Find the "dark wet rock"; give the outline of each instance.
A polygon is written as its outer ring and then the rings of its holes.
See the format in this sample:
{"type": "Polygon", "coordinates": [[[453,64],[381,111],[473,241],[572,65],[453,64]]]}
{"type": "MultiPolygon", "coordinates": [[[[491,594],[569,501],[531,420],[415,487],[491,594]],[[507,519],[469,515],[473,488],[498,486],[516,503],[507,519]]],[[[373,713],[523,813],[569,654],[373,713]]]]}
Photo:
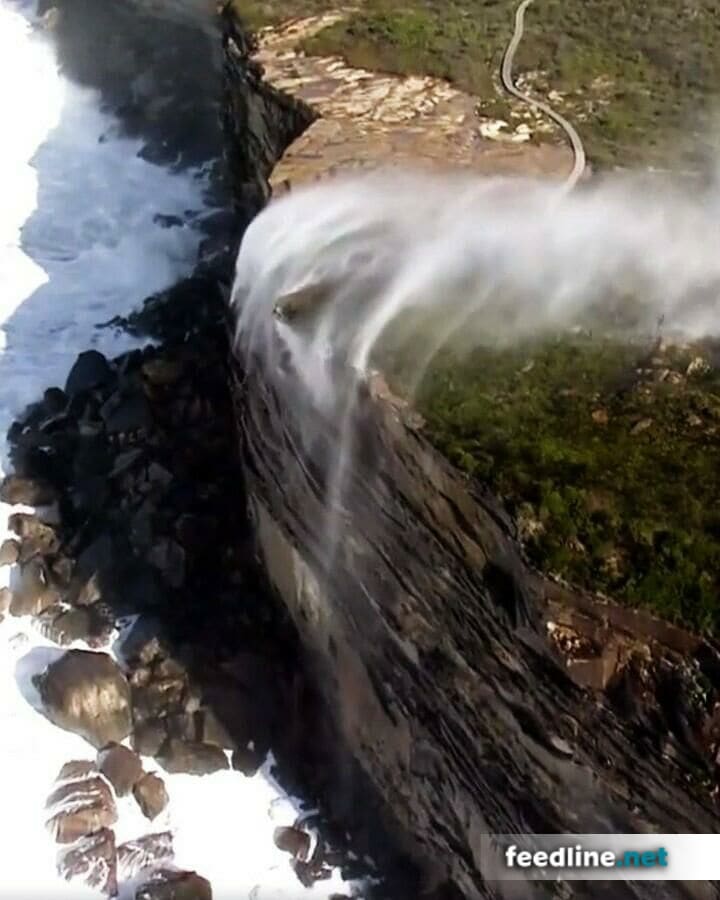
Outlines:
{"type": "Polygon", "coordinates": [[[163,578],[171,587],[180,588],[185,581],[186,569],[186,557],[185,552],[179,544],[172,540],[164,538],[155,544],[148,555],[148,561],[159,570],[163,578]]]}
{"type": "Polygon", "coordinates": [[[136,431],[149,428],[152,423],[152,418],[149,406],[144,395],[139,392],[132,392],[127,394],[113,394],[102,407],[100,412],[108,433],[113,434],[136,431]]]}
{"type": "Polygon", "coordinates": [[[137,753],[128,748],[114,742],[100,750],[97,757],[97,765],[99,770],[108,780],[112,785],[118,797],[123,797],[128,795],[143,776],[142,762],[137,753]]]}
{"type": "Polygon", "coordinates": [[[48,799],[46,807],[50,816],[45,824],[56,842],[63,844],[71,843],[102,828],[111,827],[117,820],[117,811],[112,791],[108,783],[99,775],[91,775],[86,777],[61,783],[55,788],[48,799]]]}
{"type": "Polygon", "coordinates": [[[77,591],[73,597],[74,604],[80,607],[89,607],[101,600],[103,593],[101,585],[101,578],[99,573],[94,573],[86,581],[77,580],[77,591]]]}
{"type": "Polygon", "coordinates": [[[167,715],[172,712],[180,712],[183,707],[183,699],[186,685],[183,678],[165,678],[159,679],[153,678],[148,685],[133,689],[132,693],[133,713],[136,721],[141,721],[156,717],[167,715]]]}
{"type": "Polygon", "coordinates": [[[60,387],[51,387],[45,390],[43,397],[43,407],[47,416],[53,416],[58,415],[64,412],[68,402],[68,398],[65,392],[60,387]]]}
{"type": "Polygon", "coordinates": [[[124,879],[133,879],[142,872],[172,863],[174,856],[173,835],[169,832],[161,832],[153,834],[146,835],[138,839],[126,842],[117,848],[119,872],[124,879]]]}
{"type": "Polygon", "coordinates": [[[5,587],[0,588],[0,614],[3,615],[8,612],[12,602],[12,594],[9,588],[5,587]]]}
{"type": "Polygon", "coordinates": [[[168,657],[160,660],[155,663],[153,670],[154,675],[159,678],[169,679],[174,678],[187,678],[187,668],[183,663],[176,659],[168,657]]]}
{"type": "Polygon", "coordinates": [[[274,832],[273,839],[276,846],[282,851],[288,853],[297,859],[305,861],[309,858],[311,843],[311,838],[309,834],[301,829],[293,827],[277,827],[274,832]]]}
{"type": "Polygon", "coordinates": [[[0,567],[3,566],[14,565],[19,560],[20,554],[20,545],[15,539],[6,539],[0,546],[0,567]]]}
{"type": "Polygon", "coordinates": [[[117,874],[117,858],[114,832],[108,828],[102,828],[97,831],[81,838],[59,854],[57,864],[58,873],[67,882],[77,882],[111,897],[116,896],[118,891],[117,874]]]}
{"type": "Polygon", "coordinates": [[[133,789],[133,794],[144,816],[152,821],[165,810],[169,803],[169,799],[164,780],[156,774],[148,773],[138,780],[133,789]]]}
{"type": "Polygon", "coordinates": [[[115,459],[111,470],[108,476],[114,478],[123,475],[137,467],[141,461],[145,458],[145,451],[141,448],[133,448],[118,455],[115,459]]]}
{"type": "Polygon", "coordinates": [[[10,607],[10,613],[14,616],[38,616],[46,610],[60,603],[61,597],[58,591],[50,585],[45,566],[39,558],[34,558],[21,568],[21,572],[17,585],[13,591],[10,607]]]}
{"type": "Polygon", "coordinates": [[[148,467],[147,472],[147,481],[155,487],[158,486],[163,488],[167,487],[173,482],[174,478],[173,474],[163,466],[156,462],[152,462],[148,467]]]}
{"type": "Polygon", "coordinates": [[[70,650],[62,658],[48,666],[44,673],[34,678],[33,682],[39,691],[47,717],[57,726],[80,735],[98,749],[114,741],[120,742],[130,734],[132,727],[130,687],[122,671],[107,654],[76,650],[70,650]]]}
{"type": "Polygon", "coordinates": [[[194,872],[181,872],[170,870],[161,870],[154,874],[152,878],[136,889],[135,900],[212,900],[212,889],[209,882],[194,872]]]}
{"type": "Polygon", "coordinates": [[[78,780],[90,775],[97,773],[97,768],[94,762],[89,760],[72,760],[63,765],[57,777],[56,782],[78,780]]]}
{"type": "Polygon", "coordinates": [[[62,591],[69,590],[71,583],[74,570],[74,562],[71,558],[61,554],[46,556],[45,560],[48,568],[48,577],[52,585],[62,591]]]}
{"type": "Polygon", "coordinates": [[[222,749],[229,750],[233,750],[237,748],[238,744],[215,712],[211,708],[207,708],[200,711],[197,715],[199,722],[199,739],[206,743],[214,745],[222,749]]]}
{"type": "Polygon", "coordinates": [[[131,745],[134,750],[142,756],[151,757],[157,757],[161,750],[167,738],[167,733],[165,725],[160,719],[152,719],[142,722],[136,723],[131,739],[131,745]]]}
{"type": "Polygon", "coordinates": [[[64,392],[71,397],[75,395],[93,390],[107,385],[112,382],[114,375],[112,368],[105,357],[97,351],[92,350],[80,353],[68,376],[64,392]]]}
{"type": "Polygon", "coordinates": [[[172,774],[184,773],[194,775],[205,775],[229,768],[227,757],[221,749],[215,746],[200,742],[191,742],[173,738],[168,740],[161,753],[158,757],[158,761],[165,771],[172,774]]]}
{"type": "Polygon", "coordinates": [[[254,776],[260,768],[264,762],[267,754],[261,750],[247,747],[235,749],[232,755],[232,768],[240,772],[248,777],[254,776]]]}
{"type": "Polygon", "coordinates": [[[165,721],[168,736],[172,738],[176,738],[186,741],[194,742],[202,739],[202,735],[197,720],[197,714],[193,713],[182,713],[168,716],[165,721]]]}
{"type": "Polygon", "coordinates": [[[17,475],[10,475],[5,478],[0,486],[0,500],[10,505],[24,505],[33,507],[53,505],[58,499],[58,491],[46,481],[39,478],[21,477],[17,475]]]}
{"type": "Polygon", "coordinates": [[[77,558],[76,569],[77,576],[84,579],[105,571],[111,570],[118,560],[114,541],[111,535],[107,533],[100,533],[82,551],[77,558]]]}
{"type": "Polygon", "coordinates": [[[159,357],[145,362],[142,368],[142,374],[148,383],[156,387],[169,387],[177,383],[182,376],[185,368],[182,361],[159,357]]]}
{"type": "Polygon", "coordinates": [[[118,656],[127,664],[131,666],[139,665],[148,666],[165,655],[165,648],[160,636],[162,632],[162,626],[154,619],[147,617],[141,617],[135,621],[130,629],[123,637],[119,643],[117,649],[118,656]]]}
{"type": "Polygon", "coordinates": [[[41,634],[49,640],[61,646],[68,646],[75,641],[88,639],[92,632],[92,618],[88,610],[53,606],[36,617],[36,624],[41,634]]]}

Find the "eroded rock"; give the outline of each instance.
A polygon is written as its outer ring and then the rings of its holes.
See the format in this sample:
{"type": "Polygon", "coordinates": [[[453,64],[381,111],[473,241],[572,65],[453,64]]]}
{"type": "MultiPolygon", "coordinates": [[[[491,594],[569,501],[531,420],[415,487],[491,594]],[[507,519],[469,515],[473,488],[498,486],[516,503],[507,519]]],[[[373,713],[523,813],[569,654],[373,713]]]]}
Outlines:
{"type": "Polygon", "coordinates": [[[144,816],[152,821],[166,809],[169,799],[165,784],[161,777],[153,773],[148,773],[138,780],[133,789],[133,794],[144,816]]]}
{"type": "Polygon", "coordinates": [[[111,897],[116,896],[118,891],[117,874],[117,858],[114,832],[108,828],[104,828],[81,838],[58,855],[57,870],[61,877],[70,882],[78,882],[111,897]]]}
{"type": "Polygon", "coordinates": [[[132,726],[130,687],[122,671],[107,654],[73,649],[64,654],[62,658],[50,664],[42,674],[34,677],[33,682],[39,691],[47,717],[55,724],[64,729],[79,734],[99,749],[112,742],[120,742],[130,734],[132,726]]]}
{"type": "Polygon", "coordinates": [[[144,836],[136,840],[129,841],[119,846],[117,850],[119,871],[123,878],[129,879],[135,877],[142,872],[160,865],[166,865],[174,860],[173,835],[169,832],[161,832],[144,836]]]}
{"type": "Polygon", "coordinates": [[[49,797],[46,806],[50,816],[45,824],[57,843],[66,844],[71,843],[102,828],[110,828],[117,820],[117,812],[112,791],[108,783],[98,773],[59,783],[49,797]]]}

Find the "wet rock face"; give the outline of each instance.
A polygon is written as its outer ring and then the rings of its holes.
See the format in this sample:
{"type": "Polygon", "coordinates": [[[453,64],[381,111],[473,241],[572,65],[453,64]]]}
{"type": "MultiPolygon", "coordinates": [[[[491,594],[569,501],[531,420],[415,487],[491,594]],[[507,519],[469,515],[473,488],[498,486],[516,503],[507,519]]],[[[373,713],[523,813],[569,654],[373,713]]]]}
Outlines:
{"type": "Polygon", "coordinates": [[[59,875],[67,881],[84,885],[111,897],[117,896],[118,888],[115,837],[113,831],[107,828],[103,828],[81,838],[59,854],[57,866],[59,875]]]}
{"type": "Polygon", "coordinates": [[[46,824],[55,841],[61,844],[69,844],[103,828],[110,828],[117,820],[117,811],[112,791],[106,780],[96,773],[82,776],[57,783],[46,804],[49,817],[46,824]]]}
{"type": "Polygon", "coordinates": [[[171,863],[174,858],[173,836],[170,832],[154,833],[135,840],[126,842],[118,847],[118,865],[120,873],[124,879],[132,879],[144,871],[171,863]]]}
{"type": "Polygon", "coordinates": [[[136,889],[135,900],[212,900],[212,888],[208,881],[196,873],[192,872],[178,872],[170,870],[160,870],[148,881],[136,889]]]}
{"type": "Polygon", "coordinates": [[[98,769],[108,780],[112,785],[118,797],[123,797],[130,793],[143,776],[142,762],[138,754],[121,745],[115,743],[107,746],[98,753],[97,760],[98,769]]]}
{"type": "Polygon", "coordinates": [[[109,383],[113,378],[113,372],[106,358],[97,351],[92,350],[81,353],[72,367],[67,379],[65,387],[65,394],[71,398],[79,394],[86,393],[109,383]]]}
{"type": "Polygon", "coordinates": [[[56,725],[80,735],[97,748],[101,748],[112,742],[120,742],[130,734],[132,727],[130,687],[123,673],[107,654],[77,650],[67,651],[62,658],[48,666],[44,673],[35,677],[34,683],[40,694],[47,717],[56,725]]]}
{"type": "Polygon", "coordinates": [[[152,772],[143,776],[135,785],[133,791],[134,796],[144,816],[152,821],[165,810],[169,802],[168,794],[163,779],[152,772]]]}

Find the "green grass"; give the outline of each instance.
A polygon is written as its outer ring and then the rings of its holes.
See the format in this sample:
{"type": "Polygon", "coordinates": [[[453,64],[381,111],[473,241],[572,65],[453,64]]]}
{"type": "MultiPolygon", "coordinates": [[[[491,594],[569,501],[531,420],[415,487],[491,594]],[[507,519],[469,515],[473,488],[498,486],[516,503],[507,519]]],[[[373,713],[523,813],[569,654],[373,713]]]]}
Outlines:
{"type": "MultiPolygon", "coordinates": [[[[553,87],[568,94],[560,107],[577,122],[592,162],[599,166],[644,164],[696,166],[708,153],[701,135],[714,111],[716,93],[720,87],[720,17],[715,0],[687,0],[681,5],[661,0],[640,4],[619,0],[537,0],[527,11],[525,35],[516,56],[516,72],[542,70],[548,82],[538,88],[542,92],[553,87]]],[[[512,29],[515,0],[360,0],[358,12],[345,22],[332,26],[306,42],[307,52],[343,55],[351,64],[398,73],[427,73],[442,77],[475,94],[497,114],[507,113],[507,105],[495,92],[493,80],[512,29]]],[[[328,0],[233,0],[236,7],[255,25],[281,21],[290,16],[335,8],[328,0]]]]}
{"type": "MultiPolygon", "coordinates": [[[[639,605],[698,631],[720,631],[720,372],[684,377],[693,354],[669,351],[639,376],[635,368],[648,349],[605,340],[567,336],[508,349],[477,349],[462,357],[449,352],[438,355],[416,396],[416,406],[426,420],[427,435],[445,455],[467,473],[488,483],[504,500],[519,522],[529,556],[541,569],[633,605],[639,605]],[[669,381],[655,380],[668,369],[675,373],[669,381]]],[[[382,359],[396,389],[406,389],[410,361],[395,353],[382,359]]]]}

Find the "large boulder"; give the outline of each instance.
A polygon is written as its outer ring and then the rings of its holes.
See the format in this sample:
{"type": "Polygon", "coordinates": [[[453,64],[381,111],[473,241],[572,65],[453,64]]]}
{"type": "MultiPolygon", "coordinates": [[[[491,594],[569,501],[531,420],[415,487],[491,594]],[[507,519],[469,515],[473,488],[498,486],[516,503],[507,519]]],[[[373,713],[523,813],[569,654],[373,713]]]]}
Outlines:
{"type": "Polygon", "coordinates": [[[68,376],[64,392],[71,397],[77,394],[87,392],[106,385],[112,381],[114,374],[106,358],[99,351],[89,350],[79,355],[68,376]]]}
{"type": "Polygon", "coordinates": [[[122,742],[132,731],[131,698],[130,687],[122,671],[107,654],[76,650],[66,652],[59,660],[50,664],[43,673],[34,677],[33,682],[39,692],[46,716],[57,726],[82,736],[98,749],[112,742],[122,742]]]}
{"type": "Polygon", "coordinates": [[[110,897],[115,897],[118,891],[117,876],[117,858],[114,832],[107,828],[102,829],[81,838],[59,854],[57,865],[58,872],[66,881],[81,883],[110,897]]]}

